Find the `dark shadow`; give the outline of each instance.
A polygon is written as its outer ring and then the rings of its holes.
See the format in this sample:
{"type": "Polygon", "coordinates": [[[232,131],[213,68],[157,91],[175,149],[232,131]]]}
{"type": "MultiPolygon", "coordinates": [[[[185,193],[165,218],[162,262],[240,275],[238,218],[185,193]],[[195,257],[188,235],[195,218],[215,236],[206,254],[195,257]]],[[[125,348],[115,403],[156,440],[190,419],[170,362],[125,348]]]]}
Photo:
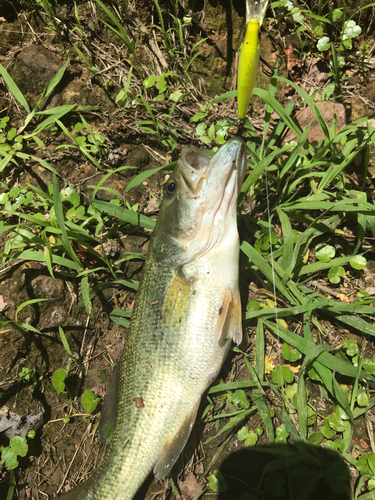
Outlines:
{"type": "Polygon", "coordinates": [[[338,453],[334,451],[314,446],[300,442],[298,449],[281,444],[276,444],[265,447],[251,447],[242,449],[233,453],[225,459],[220,468],[228,484],[226,490],[219,493],[219,500],[315,500],[319,499],[330,500],[350,500],[350,471],[338,453]]]}

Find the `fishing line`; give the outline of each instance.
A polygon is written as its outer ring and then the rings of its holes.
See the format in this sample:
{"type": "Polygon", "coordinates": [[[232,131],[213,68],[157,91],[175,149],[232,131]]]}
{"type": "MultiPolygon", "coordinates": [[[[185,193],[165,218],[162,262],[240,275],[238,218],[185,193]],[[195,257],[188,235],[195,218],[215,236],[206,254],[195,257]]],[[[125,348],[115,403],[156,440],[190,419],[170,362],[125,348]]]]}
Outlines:
{"type": "MultiPolygon", "coordinates": [[[[268,184],[268,166],[266,163],[265,172],[265,186],[268,223],[268,232],[270,253],[270,257],[272,273],[272,289],[274,301],[276,332],[277,340],[280,346],[280,337],[278,333],[279,320],[278,315],[277,290],[275,282],[276,278],[274,252],[272,240],[271,215],[270,204],[270,194],[268,184]]],[[[265,146],[266,136],[268,131],[272,109],[270,105],[266,104],[265,125],[262,144],[261,147],[260,157],[261,159],[268,149],[265,146]]],[[[276,87],[277,70],[279,66],[276,66],[272,76],[271,84],[275,89],[276,87]]],[[[291,468],[288,454],[285,455],[286,467],[289,472],[291,468]]],[[[289,490],[289,496],[292,491],[292,486],[290,480],[290,476],[288,473],[287,478],[289,490]]],[[[281,352],[279,351],[278,358],[279,366],[282,366],[281,352]]]]}

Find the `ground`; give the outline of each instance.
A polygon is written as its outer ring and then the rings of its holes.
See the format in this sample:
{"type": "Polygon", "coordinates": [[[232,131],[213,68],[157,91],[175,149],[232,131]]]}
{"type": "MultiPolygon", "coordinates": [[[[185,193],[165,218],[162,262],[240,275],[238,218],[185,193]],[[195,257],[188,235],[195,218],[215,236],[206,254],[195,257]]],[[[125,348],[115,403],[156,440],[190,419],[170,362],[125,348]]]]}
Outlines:
{"type": "Polygon", "coordinates": [[[159,499],[349,498],[348,484],[355,498],[371,498],[375,470],[371,461],[375,449],[372,406],[374,345],[373,296],[375,292],[374,217],[373,117],[375,106],[374,9],[359,1],[348,2],[347,20],[351,15],[362,31],[349,45],[343,46],[343,22],[330,17],[331,4],[320,10],[317,5],[291,12],[285,6],[269,8],[261,38],[261,56],[290,83],[260,74],[245,130],[237,124],[235,99],[210,101],[236,88],[237,53],[245,28],[245,3],[216,2],[160,3],[160,13],[153,2],[86,2],[56,5],[31,1],[6,4],[0,18],[0,63],[6,71],[0,80],[0,252],[3,260],[0,269],[0,443],[3,463],[0,472],[0,498],[53,498],[89,477],[103,458],[106,447],[98,442],[96,429],[103,396],[126,339],[128,321],[161,196],[161,187],[172,167],[159,168],[176,160],[184,144],[211,149],[228,137],[239,134],[248,140],[251,170],[259,172],[240,203],[239,231],[242,243],[241,278],[245,341],[230,354],[213,389],[203,399],[193,434],[169,480],[156,482],[150,477],[135,498],[159,499]],[[18,453],[19,466],[11,467],[4,457],[12,436],[27,437],[28,453],[18,453]],[[345,129],[336,149],[323,151],[327,137],[321,120],[331,128],[331,142],[345,129]],[[267,170],[258,156],[263,135],[268,145],[267,170]],[[266,96],[269,109],[265,110],[263,93],[272,87],[281,110],[266,96]],[[316,43],[326,34],[334,45],[318,51],[316,43]],[[297,200],[309,201],[309,195],[318,201],[302,211],[297,200]],[[315,309],[305,306],[309,299],[328,301],[315,309]],[[330,69],[334,50],[344,61],[330,69]],[[303,171],[296,158],[314,158],[303,171]],[[276,280],[266,273],[274,256],[276,280]],[[357,254],[366,258],[354,267],[348,264],[357,254]],[[303,403],[307,420],[305,436],[300,409],[303,403]],[[9,483],[14,469],[16,482],[12,497],[9,483]],[[91,403],[81,403],[85,391],[90,391],[91,403]],[[279,338],[272,334],[272,324],[280,326],[279,338]],[[315,360],[326,354],[324,369],[315,360]],[[326,31],[319,34],[319,13],[326,31]],[[303,92],[317,101],[315,109],[303,92]],[[358,200],[355,214],[349,200],[358,200]],[[357,372],[358,358],[366,371],[357,372]],[[270,445],[272,432],[276,432],[276,443],[270,445]],[[334,203],[346,203],[335,212],[334,203]],[[295,150],[298,137],[303,147],[295,150]]]}

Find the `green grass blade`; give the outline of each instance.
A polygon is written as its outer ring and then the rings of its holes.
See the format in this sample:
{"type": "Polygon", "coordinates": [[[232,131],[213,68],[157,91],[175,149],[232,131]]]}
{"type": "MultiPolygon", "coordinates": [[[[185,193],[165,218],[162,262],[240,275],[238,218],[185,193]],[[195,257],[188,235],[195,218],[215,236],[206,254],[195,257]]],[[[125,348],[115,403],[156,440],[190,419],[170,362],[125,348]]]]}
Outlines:
{"type": "Polygon", "coordinates": [[[0,74],[3,78],[7,86],[12,94],[19,103],[24,107],[26,111],[30,113],[31,110],[28,103],[22,93],[18,87],[5,68],[5,67],[0,64],[0,74]]]}
{"type": "Polygon", "coordinates": [[[154,229],[155,225],[155,221],[142,214],[115,205],[108,202],[103,201],[99,200],[94,200],[91,205],[100,212],[103,212],[111,216],[115,216],[122,221],[138,226],[143,227],[149,229],[154,229]]]}
{"type": "MultiPolygon", "coordinates": [[[[44,252],[37,251],[33,250],[23,250],[25,251],[17,252],[11,256],[15,258],[21,259],[26,261],[30,261],[45,262],[45,257],[44,252]]],[[[82,266],[73,261],[57,255],[52,254],[52,263],[57,265],[66,267],[72,269],[76,271],[82,271],[82,266]]]]}
{"type": "Polygon", "coordinates": [[[267,280],[271,283],[274,281],[277,289],[293,304],[295,303],[295,299],[289,292],[287,288],[278,277],[272,272],[272,268],[264,258],[247,242],[243,242],[240,248],[254,265],[266,276],[267,280]]]}
{"type": "Polygon", "coordinates": [[[41,302],[49,300],[50,299],[40,298],[38,299],[31,299],[22,303],[17,309],[15,315],[15,321],[17,324],[18,320],[18,314],[27,306],[32,304],[41,302]]]}
{"type": "MultiPolygon", "coordinates": [[[[306,103],[313,113],[318,122],[319,125],[323,132],[325,141],[329,142],[330,138],[329,128],[313,98],[303,89],[295,83],[281,76],[277,76],[278,80],[283,82],[295,89],[297,93],[301,96],[304,102],[306,103]]],[[[300,137],[301,133],[296,136],[300,137]]],[[[294,132],[293,128],[289,127],[294,132]]]]}
{"type": "MultiPolygon", "coordinates": [[[[273,97],[268,93],[270,92],[257,88],[253,88],[253,94],[258,96],[271,106],[273,110],[274,110],[293,132],[299,140],[301,138],[302,134],[301,130],[285,111],[281,104],[273,97]]],[[[282,77],[276,77],[279,79],[282,77]]]]}
{"type": "Polygon", "coordinates": [[[92,198],[95,199],[95,197],[100,188],[106,181],[110,176],[116,173],[127,169],[132,169],[136,167],[127,166],[123,166],[113,170],[112,170],[103,176],[98,183],[94,188],[92,195],[92,198]]]}
{"type": "Polygon", "coordinates": [[[301,373],[299,377],[297,389],[297,401],[298,421],[301,435],[303,439],[307,438],[308,407],[307,406],[307,395],[305,383],[303,373],[301,373]]]}
{"type": "Polygon", "coordinates": [[[69,357],[74,361],[76,361],[76,360],[73,356],[67,339],[64,331],[60,325],[59,327],[59,331],[60,337],[62,341],[64,347],[69,357]]]}
{"type": "Polygon", "coordinates": [[[60,195],[60,189],[58,185],[56,175],[53,175],[53,200],[56,217],[59,227],[61,231],[61,238],[65,249],[74,262],[80,266],[82,270],[85,267],[81,263],[72,246],[68,237],[65,225],[65,220],[64,216],[63,207],[60,195]]]}
{"type": "Polygon", "coordinates": [[[51,277],[55,279],[52,266],[52,258],[51,251],[49,247],[50,246],[46,244],[44,247],[44,252],[45,260],[47,268],[48,269],[51,276],[51,277]]]}
{"type": "Polygon", "coordinates": [[[358,316],[352,315],[341,315],[337,314],[339,315],[335,315],[336,320],[340,321],[349,326],[358,330],[363,334],[368,335],[375,336],[375,325],[372,324],[366,321],[362,318],[358,316]]]}
{"type": "Polygon", "coordinates": [[[265,427],[267,435],[271,443],[274,443],[275,439],[275,433],[273,424],[271,416],[268,407],[265,402],[262,392],[258,389],[253,389],[253,396],[254,402],[265,427]]]}
{"type": "Polygon", "coordinates": [[[125,186],[125,191],[127,192],[133,188],[139,185],[143,182],[148,178],[158,172],[162,170],[172,170],[175,166],[177,162],[173,162],[166,165],[154,168],[140,173],[125,186]]]}
{"type": "Polygon", "coordinates": [[[70,62],[70,57],[66,62],[51,79],[47,84],[43,91],[38,103],[35,108],[34,111],[37,109],[42,102],[55,88],[60,82],[64,74],[66,69],[70,62]]]}
{"type": "Polygon", "coordinates": [[[285,276],[284,274],[283,281],[285,282],[289,279],[292,273],[293,269],[293,261],[295,265],[295,253],[293,250],[293,243],[294,245],[292,227],[289,219],[287,215],[277,206],[277,211],[281,224],[282,228],[283,242],[283,251],[282,255],[281,264],[285,271],[285,276]]]}
{"type": "Polygon", "coordinates": [[[90,300],[90,293],[88,281],[88,275],[86,275],[82,277],[81,282],[81,290],[82,298],[87,314],[90,319],[94,319],[92,311],[92,304],[90,300]]]}
{"type": "Polygon", "coordinates": [[[316,262],[312,264],[303,265],[298,272],[298,277],[322,271],[323,270],[332,268],[334,266],[338,266],[350,262],[352,256],[347,256],[335,258],[328,262],[316,262]]]}
{"type": "MultiPolygon", "coordinates": [[[[247,388],[256,388],[257,384],[253,381],[239,381],[235,382],[232,382],[215,385],[208,390],[207,394],[215,394],[223,392],[226,392],[230,390],[244,389],[247,388]]],[[[269,383],[264,382],[260,384],[263,386],[261,387],[268,387],[269,383]]]]}
{"type": "Polygon", "coordinates": [[[256,318],[270,317],[274,317],[276,313],[279,318],[285,318],[293,316],[307,312],[310,312],[316,309],[320,309],[324,307],[329,305],[329,299],[322,297],[315,298],[315,295],[312,300],[306,300],[306,303],[301,305],[288,308],[277,308],[277,312],[274,308],[266,308],[261,310],[255,311],[246,312],[245,316],[245,320],[248,320],[256,318]]]}
{"type": "MultiPolygon", "coordinates": [[[[285,341],[297,349],[305,355],[317,345],[313,342],[307,340],[288,330],[279,324],[277,325],[264,319],[264,323],[267,328],[277,336],[282,338],[285,341]]],[[[322,352],[319,357],[319,362],[324,366],[331,370],[353,378],[355,378],[357,373],[356,367],[354,367],[351,363],[341,360],[326,352],[322,352]]],[[[360,376],[369,380],[375,381],[375,378],[363,370],[360,376]]]]}
{"type": "Polygon", "coordinates": [[[257,324],[256,335],[256,373],[261,383],[264,379],[265,369],[265,345],[264,330],[264,326],[262,320],[259,320],[257,324]]]}

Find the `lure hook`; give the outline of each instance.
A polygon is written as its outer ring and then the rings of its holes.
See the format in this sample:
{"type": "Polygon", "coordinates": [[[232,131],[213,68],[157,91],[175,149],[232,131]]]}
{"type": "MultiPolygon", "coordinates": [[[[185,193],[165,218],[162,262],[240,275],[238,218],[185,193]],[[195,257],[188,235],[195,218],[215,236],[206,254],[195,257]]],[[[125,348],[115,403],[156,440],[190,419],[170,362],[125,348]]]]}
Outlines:
{"type": "Polygon", "coordinates": [[[278,53],[277,55],[277,61],[278,61],[275,66],[270,65],[261,55],[260,58],[260,59],[263,65],[264,65],[268,68],[263,68],[263,74],[271,78],[272,77],[274,76],[275,70],[276,70],[281,66],[282,60],[281,56],[278,53]]]}

